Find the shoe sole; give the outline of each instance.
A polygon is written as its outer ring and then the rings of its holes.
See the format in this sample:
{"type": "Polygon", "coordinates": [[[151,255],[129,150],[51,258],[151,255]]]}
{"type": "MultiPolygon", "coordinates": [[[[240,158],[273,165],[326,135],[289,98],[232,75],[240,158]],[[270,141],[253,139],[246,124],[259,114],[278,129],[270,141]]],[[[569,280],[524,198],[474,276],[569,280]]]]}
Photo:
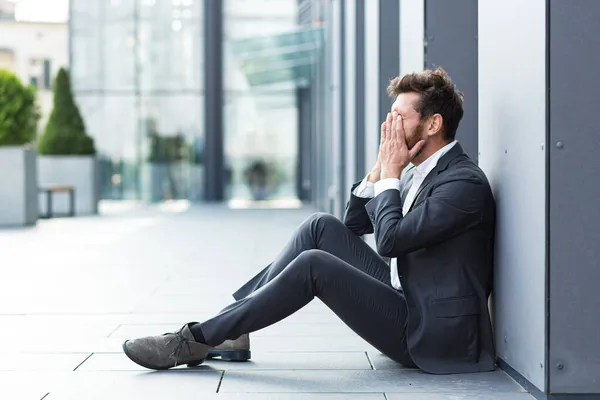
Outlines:
{"type": "MultiPolygon", "coordinates": [[[[130,360],[139,365],[143,367],[151,370],[155,370],[159,371],[163,370],[167,370],[176,367],[174,366],[164,367],[156,368],[158,367],[153,367],[131,355],[126,345],[128,341],[125,341],[122,346],[122,348],[125,354],[130,360]]],[[[198,362],[193,363],[189,364],[186,364],[189,367],[194,367],[199,365],[203,363],[205,359],[203,359],[198,362]]],[[[180,365],[184,365],[185,364],[180,364],[180,365]]]]}
{"type": "Polygon", "coordinates": [[[212,349],[214,350],[210,350],[206,358],[207,359],[213,359],[218,357],[222,360],[227,361],[248,361],[251,357],[251,350],[216,350],[212,349]]]}

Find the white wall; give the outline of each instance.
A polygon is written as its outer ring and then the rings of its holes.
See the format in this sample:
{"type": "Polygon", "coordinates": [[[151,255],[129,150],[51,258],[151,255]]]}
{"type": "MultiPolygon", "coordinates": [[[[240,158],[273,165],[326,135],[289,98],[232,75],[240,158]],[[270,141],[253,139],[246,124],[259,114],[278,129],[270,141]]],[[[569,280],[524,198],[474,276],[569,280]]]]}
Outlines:
{"type": "MultiPolygon", "coordinates": [[[[346,95],[344,99],[345,114],[346,142],[345,154],[346,158],[346,184],[350,185],[361,178],[356,175],[355,167],[356,161],[356,128],[355,124],[356,106],[356,70],[355,66],[356,60],[356,31],[355,27],[356,15],[356,4],[355,0],[344,0],[346,22],[345,27],[345,61],[346,74],[344,85],[345,85],[346,95]]],[[[342,188],[340,189],[349,192],[349,188],[342,188]]]]}
{"type": "MultiPolygon", "coordinates": [[[[16,73],[25,84],[29,83],[32,70],[30,63],[31,59],[48,59],[51,63],[51,69],[50,74],[52,83],[60,67],[66,67],[68,63],[68,31],[66,23],[19,22],[13,21],[0,21],[0,49],[14,53],[14,63],[11,70],[16,73]]],[[[41,89],[37,92],[43,118],[39,125],[42,130],[46,120],[52,108],[52,91],[41,89]]]]}
{"type": "Polygon", "coordinates": [[[380,88],[379,75],[379,1],[365,1],[365,23],[364,27],[365,31],[365,66],[364,70],[365,76],[365,162],[365,171],[370,171],[375,164],[377,157],[377,153],[379,142],[380,125],[384,121],[379,121],[379,112],[380,90],[386,90],[386,88],[380,88]]]}
{"type": "Polygon", "coordinates": [[[400,75],[424,70],[424,0],[400,0],[400,75]]]}
{"type": "Polygon", "coordinates": [[[498,355],[518,372],[539,388],[545,390],[545,345],[546,337],[545,314],[546,283],[545,278],[545,192],[546,170],[545,166],[546,108],[545,0],[505,0],[501,2],[479,2],[479,138],[480,164],[489,178],[497,200],[498,212],[494,298],[495,331],[498,355]]]}

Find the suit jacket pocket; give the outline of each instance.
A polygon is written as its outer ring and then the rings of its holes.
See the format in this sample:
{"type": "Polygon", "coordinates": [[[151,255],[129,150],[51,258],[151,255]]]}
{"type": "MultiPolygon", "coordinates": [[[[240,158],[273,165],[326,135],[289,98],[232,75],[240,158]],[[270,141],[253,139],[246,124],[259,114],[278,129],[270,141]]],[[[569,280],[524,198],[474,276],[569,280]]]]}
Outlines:
{"type": "Polygon", "coordinates": [[[477,296],[466,296],[462,297],[440,298],[432,300],[431,309],[434,316],[438,318],[453,317],[472,315],[476,315],[481,313],[479,304],[479,300],[477,296]]]}
{"type": "Polygon", "coordinates": [[[431,307],[432,313],[438,322],[438,326],[453,341],[447,351],[452,358],[464,360],[468,362],[477,362],[479,358],[479,317],[480,311],[479,304],[479,300],[477,296],[467,296],[463,297],[443,298],[432,300],[431,307]]]}

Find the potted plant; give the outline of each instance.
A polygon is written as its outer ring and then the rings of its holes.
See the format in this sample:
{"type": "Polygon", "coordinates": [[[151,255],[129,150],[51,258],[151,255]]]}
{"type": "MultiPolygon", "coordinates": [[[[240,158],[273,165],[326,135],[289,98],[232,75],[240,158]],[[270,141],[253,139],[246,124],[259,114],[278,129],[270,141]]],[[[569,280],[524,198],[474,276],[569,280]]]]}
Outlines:
{"type": "Polygon", "coordinates": [[[25,86],[15,74],[5,70],[0,70],[0,226],[19,226],[35,224],[38,218],[38,197],[36,155],[35,150],[30,144],[35,138],[40,115],[36,100],[36,91],[31,87],[25,86]]]}
{"type": "MultiPolygon", "coordinates": [[[[96,214],[98,210],[98,204],[100,196],[99,169],[94,140],[86,134],[85,125],[72,93],[69,76],[65,69],[61,68],[56,77],[53,89],[53,108],[44,132],[38,142],[38,160],[39,182],[41,186],[57,184],[75,187],[75,215],[83,215],[96,214]]],[[[56,196],[54,203],[57,211],[66,211],[68,206],[66,198],[56,196]]],[[[44,207],[46,202],[40,202],[44,207]]]]}

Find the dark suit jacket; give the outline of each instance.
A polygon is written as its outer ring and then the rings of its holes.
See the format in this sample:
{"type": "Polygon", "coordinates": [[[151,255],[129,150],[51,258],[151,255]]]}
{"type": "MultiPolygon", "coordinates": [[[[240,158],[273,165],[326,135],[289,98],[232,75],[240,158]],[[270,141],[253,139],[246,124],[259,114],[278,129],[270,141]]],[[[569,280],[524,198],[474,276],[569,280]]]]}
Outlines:
{"type": "Polygon", "coordinates": [[[401,182],[401,191],[389,190],[372,199],[364,199],[351,195],[346,212],[345,225],[359,235],[374,233],[378,252],[382,257],[397,258],[399,276],[409,310],[407,341],[410,354],[417,365],[424,371],[441,374],[485,371],[494,370],[495,354],[491,324],[488,308],[488,298],[492,289],[493,251],[495,224],[495,203],[487,178],[480,168],[466,155],[458,143],[440,159],[436,167],[427,175],[408,214],[402,215],[403,196],[408,192],[413,172],[406,173],[401,182]]]}

